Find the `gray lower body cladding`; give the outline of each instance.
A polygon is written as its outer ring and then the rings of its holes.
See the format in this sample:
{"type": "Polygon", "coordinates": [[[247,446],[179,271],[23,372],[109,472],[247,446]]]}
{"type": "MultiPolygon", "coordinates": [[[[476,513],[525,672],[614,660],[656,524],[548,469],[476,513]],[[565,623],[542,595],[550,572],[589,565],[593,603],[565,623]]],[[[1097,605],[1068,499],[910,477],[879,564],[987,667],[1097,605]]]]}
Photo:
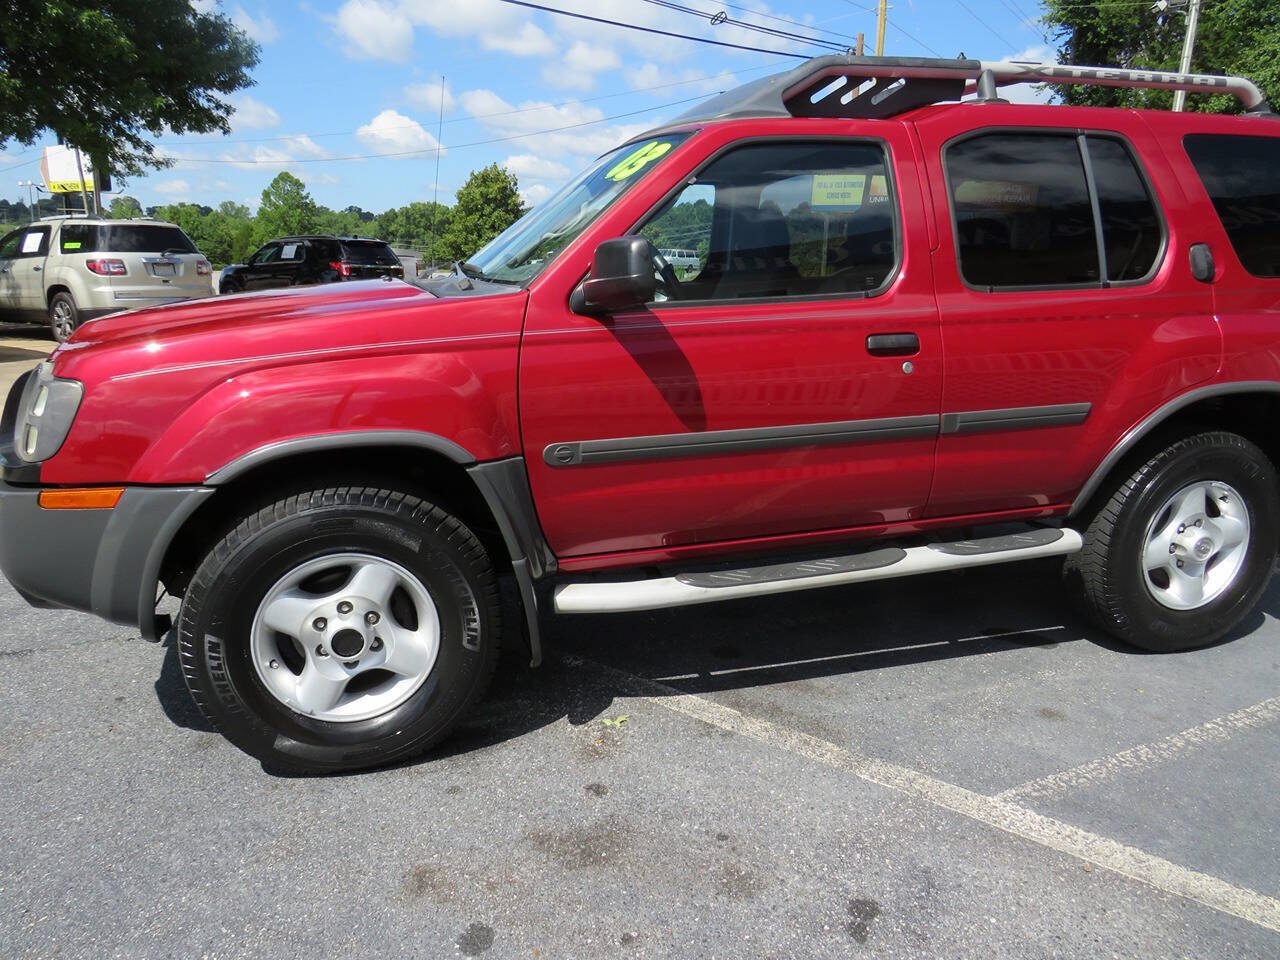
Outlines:
{"type": "Polygon", "coordinates": [[[39,507],[39,490],[0,483],[0,570],[20,594],[34,605],[85,611],[119,624],[138,627],[147,635],[154,634],[154,592],[164,554],[178,528],[213,489],[205,487],[128,487],[114,509],[50,510],[39,507]]]}

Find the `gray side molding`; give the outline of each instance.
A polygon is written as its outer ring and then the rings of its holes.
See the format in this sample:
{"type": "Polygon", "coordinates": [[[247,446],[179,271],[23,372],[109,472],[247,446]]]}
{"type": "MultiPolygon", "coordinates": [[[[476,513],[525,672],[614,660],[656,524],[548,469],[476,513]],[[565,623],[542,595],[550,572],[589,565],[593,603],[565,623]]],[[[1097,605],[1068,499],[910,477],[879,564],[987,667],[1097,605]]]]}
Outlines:
{"type": "Polygon", "coordinates": [[[1125,434],[1094,470],[1073,501],[1068,516],[1074,516],[1079,513],[1093,496],[1111,469],[1144,437],[1165,420],[1178,411],[1197,402],[1211,397],[1260,392],[1269,393],[1280,393],[1280,382],[1267,380],[1218,383],[1194,389],[1169,401],[1151,413],[1125,434]]]}
{"type": "Polygon", "coordinates": [[[469,451],[452,441],[431,433],[406,430],[360,430],[300,437],[270,443],[242,455],[207,475],[204,482],[213,486],[223,484],[256,467],[276,459],[297,454],[348,447],[397,445],[417,447],[441,454],[460,465],[467,466],[475,463],[476,459],[469,451]]]}

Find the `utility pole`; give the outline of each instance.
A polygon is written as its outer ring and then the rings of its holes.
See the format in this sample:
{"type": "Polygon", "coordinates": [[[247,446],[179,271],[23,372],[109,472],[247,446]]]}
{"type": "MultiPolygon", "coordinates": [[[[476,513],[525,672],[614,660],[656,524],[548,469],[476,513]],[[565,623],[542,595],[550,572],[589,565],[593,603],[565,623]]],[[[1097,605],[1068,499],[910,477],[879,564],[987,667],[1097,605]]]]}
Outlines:
{"type": "Polygon", "coordinates": [[[877,33],[875,53],[876,56],[882,56],[884,48],[884,41],[887,17],[887,0],[879,0],[877,14],[877,33]]]}
{"type": "Polygon", "coordinates": [[[440,163],[442,148],[441,140],[445,94],[445,76],[441,75],[440,100],[437,133],[437,143],[435,161],[435,174],[433,187],[432,234],[429,251],[431,270],[434,271],[437,234],[438,214],[438,186],[440,163]]]}
{"type": "MultiPolygon", "coordinates": [[[[1195,43],[1200,7],[1200,0],[1190,0],[1188,19],[1184,43],[1181,56],[1179,72],[1186,75],[1190,70],[1191,59],[1195,43]]],[[[1186,97],[1186,90],[1179,90],[1174,92],[1173,105],[1173,111],[1180,112],[1184,110],[1186,97]]]]}
{"type": "Polygon", "coordinates": [[[863,32],[858,32],[857,37],[855,51],[856,56],[860,57],[864,55],[864,44],[865,38],[863,32]]]}

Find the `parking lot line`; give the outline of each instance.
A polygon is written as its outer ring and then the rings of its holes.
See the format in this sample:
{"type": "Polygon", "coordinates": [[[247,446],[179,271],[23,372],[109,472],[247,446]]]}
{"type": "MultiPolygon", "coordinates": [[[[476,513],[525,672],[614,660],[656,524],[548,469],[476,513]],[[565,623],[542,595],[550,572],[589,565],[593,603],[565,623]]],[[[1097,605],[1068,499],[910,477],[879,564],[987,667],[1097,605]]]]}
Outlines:
{"type": "Polygon", "coordinates": [[[1226,742],[1240,732],[1265,726],[1280,720],[1280,698],[1272,698],[1225,715],[1151,743],[1139,745],[1111,755],[1095,759],[1058,773],[1017,785],[996,795],[998,799],[1016,801],[1045,798],[1093,785],[1125,772],[1139,771],[1176,758],[1201,746],[1226,742]]]}
{"type": "Polygon", "coordinates": [[[922,800],[1039,845],[1140,882],[1168,894],[1181,897],[1280,933],[1280,900],[1179,865],[1139,849],[1034,812],[1007,799],[981,794],[900,765],[860,754],[817,737],[796,731],[595,661],[569,656],[564,662],[572,668],[586,665],[612,675],[639,699],[736,734],[851,773],[864,780],[922,800]]]}

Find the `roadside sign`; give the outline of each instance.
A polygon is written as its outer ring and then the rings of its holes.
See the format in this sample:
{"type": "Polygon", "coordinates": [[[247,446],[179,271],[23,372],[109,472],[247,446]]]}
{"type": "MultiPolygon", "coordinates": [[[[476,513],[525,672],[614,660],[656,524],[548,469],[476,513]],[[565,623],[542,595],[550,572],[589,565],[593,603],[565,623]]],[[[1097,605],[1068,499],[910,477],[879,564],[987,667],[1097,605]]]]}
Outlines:
{"type": "Polygon", "coordinates": [[[76,193],[94,189],[92,168],[88,156],[82,156],[83,176],[82,180],[75,149],[67,146],[59,145],[44,148],[40,166],[42,177],[47,190],[55,194],[76,193]]]}

